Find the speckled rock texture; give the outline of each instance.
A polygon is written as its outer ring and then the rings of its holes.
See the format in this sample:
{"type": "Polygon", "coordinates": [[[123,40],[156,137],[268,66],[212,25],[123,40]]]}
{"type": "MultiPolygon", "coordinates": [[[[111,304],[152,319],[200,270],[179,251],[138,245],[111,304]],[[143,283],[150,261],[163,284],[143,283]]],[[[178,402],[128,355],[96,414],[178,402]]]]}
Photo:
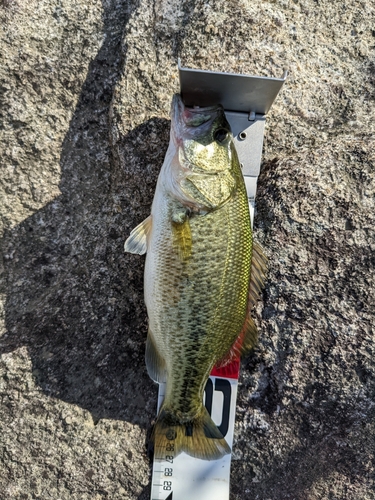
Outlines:
{"type": "Polygon", "coordinates": [[[143,295],[143,257],[123,254],[123,243],[132,228],[148,215],[158,174],[169,140],[169,108],[172,94],[178,90],[177,57],[181,57],[184,66],[278,77],[288,68],[290,76],[267,119],[262,170],[258,185],[255,234],[269,256],[270,270],[263,297],[256,311],[260,334],[259,347],[242,363],[232,467],[231,500],[375,500],[375,353],[373,327],[375,316],[375,107],[375,9],[373,1],[285,0],[185,0],[96,0],[77,2],[70,0],[1,0],[0,85],[1,94],[0,203],[1,245],[0,330],[0,499],[148,500],[151,468],[145,443],[156,411],[157,388],[148,378],[143,361],[147,326],[143,295]]]}

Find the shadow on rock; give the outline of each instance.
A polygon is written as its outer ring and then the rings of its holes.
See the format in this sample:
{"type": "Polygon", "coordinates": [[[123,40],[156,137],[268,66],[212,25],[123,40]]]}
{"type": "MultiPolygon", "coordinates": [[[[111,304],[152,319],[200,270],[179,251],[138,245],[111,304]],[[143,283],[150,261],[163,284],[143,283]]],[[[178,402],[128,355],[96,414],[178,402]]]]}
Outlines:
{"type": "Polygon", "coordinates": [[[95,421],[102,418],[121,419],[147,427],[155,412],[156,390],[147,375],[144,363],[144,344],[146,336],[146,313],[143,303],[143,257],[123,254],[123,243],[130,229],[148,215],[155,183],[165,150],[158,145],[157,155],[150,147],[147,155],[153,155],[147,178],[138,178],[143,166],[149,165],[149,156],[137,152],[137,136],[147,145],[149,133],[157,131],[167,147],[169,123],[165,120],[151,120],[132,131],[123,141],[136,149],[130,153],[137,166],[133,173],[123,174],[111,155],[109,139],[109,109],[114,87],[122,68],[120,53],[122,34],[130,13],[124,3],[105,7],[105,37],[103,45],[92,63],[62,148],[61,157],[61,195],[14,229],[5,234],[3,241],[7,301],[5,313],[6,333],[0,340],[0,353],[7,353],[26,344],[32,361],[35,380],[46,394],[89,410],[95,421]]]}

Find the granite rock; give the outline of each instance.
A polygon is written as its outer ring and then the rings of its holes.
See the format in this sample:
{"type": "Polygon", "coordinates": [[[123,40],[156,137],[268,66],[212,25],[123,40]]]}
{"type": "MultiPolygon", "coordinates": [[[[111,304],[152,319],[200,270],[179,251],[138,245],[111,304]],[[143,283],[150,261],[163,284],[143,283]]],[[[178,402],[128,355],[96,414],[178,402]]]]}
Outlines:
{"type": "Polygon", "coordinates": [[[177,57],[188,67],[279,77],[288,68],[289,77],[267,118],[262,169],[258,184],[255,235],[269,256],[270,270],[262,299],[255,312],[261,338],[255,352],[242,363],[231,476],[231,500],[371,500],[375,498],[375,380],[373,324],[375,317],[375,208],[374,135],[375,59],[374,4],[368,0],[353,0],[349,5],[320,0],[215,0],[155,0],[107,0],[77,3],[69,0],[0,1],[1,32],[0,67],[1,107],[0,245],[2,253],[0,299],[0,499],[145,499],[149,498],[151,466],[147,453],[148,434],[156,411],[157,388],[148,378],[143,361],[147,324],[142,290],[144,257],[123,254],[123,244],[131,229],[149,214],[155,184],[169,140],[169,109],[172,94],[178,90],[177,57]]]}

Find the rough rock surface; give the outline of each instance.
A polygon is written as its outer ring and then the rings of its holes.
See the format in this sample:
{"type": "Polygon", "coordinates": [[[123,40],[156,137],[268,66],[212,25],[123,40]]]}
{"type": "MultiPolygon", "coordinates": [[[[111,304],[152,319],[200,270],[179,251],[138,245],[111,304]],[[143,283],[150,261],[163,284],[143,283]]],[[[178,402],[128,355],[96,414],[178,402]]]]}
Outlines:
{"type": "Polygon", "coordinates": [[[146,374],[143,358],[147,321],[142,294],[143,257],[123,255],[123,243],[130,230],[148,215],[157,176],[168,144],[170,96],[178,90],[177,57],[187,66],[278,77],[286,67],[290,75],[267,120],[262,172],[259,178],[255,232],[270,258],[270,271],[262,302],[256,310],[260,333],[260,345],[242,367],[232,468],[231,500],[370,500],[375,498],[375,353],[373,331],[375,295],[375,207],[374,134],[375,60],[374,4],[369,0],[335,3],[328,0],[215,0],[100,1],[44,0],[1,0],[0,86],[1,90],[0,214],[2,263],[0,297],[0,499],[148,499],[151,467],[146,452],[147,434],[156,410],[156,388],[146,374]]]}

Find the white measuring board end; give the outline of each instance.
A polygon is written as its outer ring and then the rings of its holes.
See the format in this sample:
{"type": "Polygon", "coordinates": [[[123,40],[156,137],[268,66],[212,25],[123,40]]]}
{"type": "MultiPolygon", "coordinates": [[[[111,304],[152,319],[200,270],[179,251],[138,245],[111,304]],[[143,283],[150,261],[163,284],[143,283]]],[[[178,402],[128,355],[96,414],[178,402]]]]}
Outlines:
{"type": "MultiPolygon", "coordinates": [[[[183,453],[175,457],[172,450],[163,460],[154,460],[151,493],[151,500],[229,500],[231,454],[226,455],[220,459],[208,461],[195,458],[183,453]]],[[[238,379],[210,376],[206,385],[204,401],[209,412],[214,422],[222,432],[228,444],[232,449],[234,430],[238,379]]],[[[165,389],[165,384],[159,384],[158,411],[164,399],[165,389]]]]}

